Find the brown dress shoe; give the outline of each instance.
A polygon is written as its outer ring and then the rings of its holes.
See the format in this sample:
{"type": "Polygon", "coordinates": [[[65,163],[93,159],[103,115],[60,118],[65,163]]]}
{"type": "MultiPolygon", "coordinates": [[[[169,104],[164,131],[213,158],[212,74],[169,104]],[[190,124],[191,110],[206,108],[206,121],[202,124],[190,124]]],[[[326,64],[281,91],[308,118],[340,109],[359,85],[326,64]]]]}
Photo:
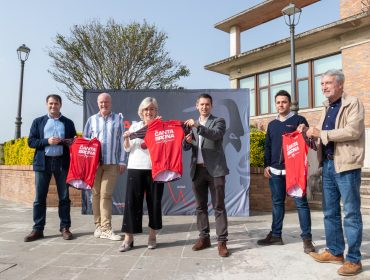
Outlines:
{"type": "Polygon", "coordinates": [[[24,242],[31,242],[39,239],[44,238],[43,231],[40,231],[32,230],[32,232],[24,238],[24,242]]]}
{"type": "Polygon", "coordinates": [[[317,261],[323,263],[343,263],[344,261],[343,253],[342,255],[335,256],[331,254],[328,250],[325,250],[325,251],[321,253],[318,253],[312,252],[308,254],[317,261]]]}
{"type": "Polygon", "coordinates": [[[218,248],[219,256],[222,257],[227,257],[229,256],[229,252],[226,245],[226,241],[219,241],[218,244],[218,248]]]}
{"type": "Polygon", "coordinates": [[[348,276],[352,276],[357,274],[361,272],[362,270],[362,266],[361,262],[355,263],[350,262],[346,261],[347,262],[344,262],[343,266],[339,268],[337,272],[339,275],[348,276]]]}
{"type": "Polygon", "coordinates": [[[315,248],[313,244],[312,245],[312,240],[310,239],[307,239],[303,240],[303,243],[304,253],[308,254],[312,252],[315,252],[315,248]]]}
{"type": "Polygon", "coordinates": [[[197,251],[205,249],[211,247],[211,245],[210,238],[199,238],[193,246],[192,249],[193,251],[197,251]]]}
{"type": "Polygon", "coordinates": [[[72,234],[69,230],[69,228],[63,228],[62,230],[61,228],[61,233],[64,240],[69,240],[73,239],[73,235],[72,234]]]}

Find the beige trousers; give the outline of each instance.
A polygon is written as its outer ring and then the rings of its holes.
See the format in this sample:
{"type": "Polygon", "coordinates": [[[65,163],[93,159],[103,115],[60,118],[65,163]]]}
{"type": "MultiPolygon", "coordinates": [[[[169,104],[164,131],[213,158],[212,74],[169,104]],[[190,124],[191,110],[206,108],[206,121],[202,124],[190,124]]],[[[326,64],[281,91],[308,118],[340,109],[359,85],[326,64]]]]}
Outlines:
{"type": "Polygon", "coordinates": [[[109,230],[113,227],[111,226],[112,206],[112,195],[115,187],[118,174],[118,165],[103,165],[105,164],[99,166],[96,175],[94,183],[94,187],[92,189],[92,204],[94,219],[95,227],[101,226],[101,230],[109,230]]]}

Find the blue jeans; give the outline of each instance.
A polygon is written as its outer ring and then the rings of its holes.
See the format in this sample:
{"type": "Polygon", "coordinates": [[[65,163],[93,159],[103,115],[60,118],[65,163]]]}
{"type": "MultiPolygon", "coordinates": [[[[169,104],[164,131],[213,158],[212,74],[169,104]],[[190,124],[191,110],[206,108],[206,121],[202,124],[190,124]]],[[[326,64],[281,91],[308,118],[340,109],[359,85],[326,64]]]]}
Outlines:
{"type": "MultiPolygon", "coordinates": [[[[272,225],[271,227],[272,235],[277,237],[281,237],[282,233],[283,222],[285,213],[286,184],[285,175],[279,175],[271,174],[272,177],[270,178],[269,183],[272,199],[272,225]]],[[[308,204],[307,197],[305,196],[301,198],[293,197],[297,208],[299,220],[301,231],[301,235],[300,235],[303,240],[308,239],[312,239],[311,230],[311,217],[310,210],[308,204]]]]}
{"type": "Polygon", "coordinates": [[[362,242],[362,234],[363,226],[361,213],[360,209],[361,205],[360,191],[361,179],[361,169],[357,169],[339,173],[335,172],[334,164],[333,160],[324,160],[323,167],[323,203],[324,221],[326,240],[326,244],[331,254],[336,255],[342,255],[345,249],[345,243],[343,233],[341,211],[340,200],[342,199],[344,214],[344,230],[348,244],[348,252],[346,258],[347,261],[358,263],[361,259],[360,247],[362,242]]]}
{"type": "Polygon", "coordinates": [[[67,170],[63,169],[62,164],[61,158],[50,158],[46,157],[45,164],[45,171],[35,171],[35,200],[33,204],[33,217],[34,223],[33,230],[39,231],[43,231],[45,226],[46,218],[46,201],[49,188],[49,183],[53,174],[56,182],[58,195],[59,199],[58,212],[60,220],[60,230],[64,228],[68,228],[71,226],[70,209],[69,189],[66,183],[67,174],[67,170]]]}

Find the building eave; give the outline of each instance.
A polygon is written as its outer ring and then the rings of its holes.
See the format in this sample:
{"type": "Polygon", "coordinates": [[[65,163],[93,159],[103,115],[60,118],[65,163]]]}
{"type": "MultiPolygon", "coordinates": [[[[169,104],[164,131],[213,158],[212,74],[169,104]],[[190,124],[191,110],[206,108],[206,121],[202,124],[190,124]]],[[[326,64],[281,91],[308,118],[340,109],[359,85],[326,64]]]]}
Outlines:
{"type": "MultiPolygon", "coordinates": [[[[281,10],[292,2],[291,0],[267,0],[265,1],[220,22],[215,24],[215,28],[219,29],[228,33],[230,32],[231,27],[235,26],[239,27],[241,32],[249,29],[274,19],[282,16],[281,10]]],[[[297,8],[302,8],[309,5],[321,0],[295,0],[294,3],[297,8]]]]}
{"type": "MultiPolygon", "coordinates": [[[[312,44],[325,40],[339,36],[344,33],[369,26],[370,24],[370,13],[366,12],[352,16],[305,32],[296,35],[295,40],[296,49],[298,50],[312,44]]],[[[286,38],[267,45],[233,56],[227,58],[204,66],[204,69],[227,75],[238,67],[260,59],[280,54],[290,49],[290,39],[286,38]]]]}

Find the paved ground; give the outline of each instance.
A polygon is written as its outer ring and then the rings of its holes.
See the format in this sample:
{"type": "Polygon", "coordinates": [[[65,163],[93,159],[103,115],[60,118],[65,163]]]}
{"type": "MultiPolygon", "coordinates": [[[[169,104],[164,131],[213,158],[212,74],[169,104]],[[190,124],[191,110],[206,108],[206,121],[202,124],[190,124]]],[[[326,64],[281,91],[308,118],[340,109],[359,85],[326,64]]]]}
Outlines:
{"type": "MultiPolygon", "coordinates": [[[[194,216],[164,216],[164,227],[158,234],[159,247],[153,251],[146,248],[147,234],[136,235],[134,250],[124,253],[117,252],[120,242],[93,238],[92,216],[80,215],[80,209],[73,207],[72,214],[74,240],[64,241],[58,233],[57,208],[49,208],[47,215],[46,238],[34,242],[24,243],[22,238],[31,231],[32,223],[32,208],[0,200],[0,280],[27,279],[79,279],[98,280],[123,279],[177,279],[205,279],[210,280],[227,279],[281,279],[285,280],[290,279],[370,279],[370,216],[364,216],[364,239],[362,248],[364,272],[355,277],[341,277],[335,274],[340,265],[330,264],[321,264],[314,261],[307,255],[303,253],[299,232],[297,216],[294,211],[286,214],[283,239],[287,245],[270,247],[259,247],[255,244],[257,239],[265,236],[269,230],[271,218],[269,213],[260,214],[249,217],[230,217],[229,222],[229,240],[228,245],[232,253],[229,258],[220,258],[217,254],[216,239],[212,239],[212,248],[197,252],[192,252],[191,247],[197,236],[194,216]]],[[[314,242],[320,250],[325,245],[321,212],[312,212],[314,242]]],[[[113,216],[113,227],[119,232],[122,220],[122,216],[113,216]]],[[[143,222],[147,225],[147,216],[143,222]]]]}

